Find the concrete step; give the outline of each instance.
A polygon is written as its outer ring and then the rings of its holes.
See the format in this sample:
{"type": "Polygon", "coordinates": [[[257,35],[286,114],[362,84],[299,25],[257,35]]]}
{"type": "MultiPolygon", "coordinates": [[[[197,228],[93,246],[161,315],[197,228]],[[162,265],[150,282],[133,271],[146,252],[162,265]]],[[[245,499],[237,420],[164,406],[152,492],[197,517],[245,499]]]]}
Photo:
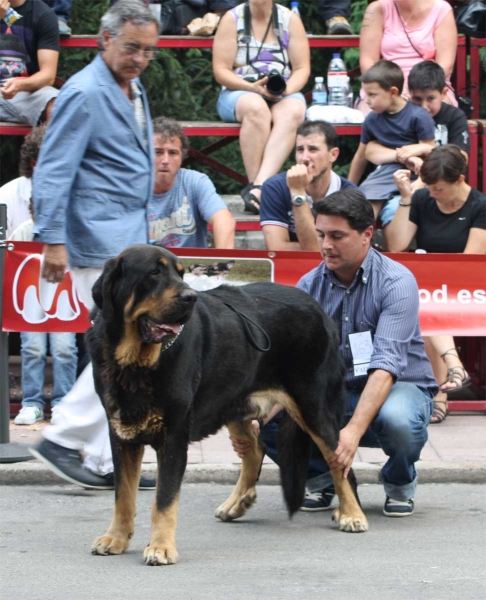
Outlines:
{"type": "MultiPolygon", "coordinates": [[[[265,246],[263,234],[261,230],[255,231],[237,231],[235,237],[235,248],[240,249],[265,250],[265,246]]],[[[236,222],[249,221],[259,223],[259,215],[254,215],[244,211],[244,203],[242,199],[239,195],[222,195],[221,198],[225,201],[236,222]]],[[[209,237],[209,245],[213,246],[212,234],[210,232],[209,237]]]]}

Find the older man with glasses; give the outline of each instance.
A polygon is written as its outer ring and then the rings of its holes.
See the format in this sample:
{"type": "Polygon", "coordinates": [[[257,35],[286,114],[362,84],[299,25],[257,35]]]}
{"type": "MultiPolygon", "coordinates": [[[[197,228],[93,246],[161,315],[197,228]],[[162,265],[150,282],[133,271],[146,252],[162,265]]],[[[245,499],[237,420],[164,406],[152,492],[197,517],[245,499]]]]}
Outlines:
{"type": "MultiPolygon", "coordinates": [[[[155,57],[159,23],[150,10],[137,0],[120,0],[102,17],[100,32],[101,53],[88,66],[68,80],[61,90],[40,153],[33,186],[36,220],[36,239],[45,244],[42,276],[51,283],[61,282],[68,266],[84,305],[92,309],[91,287],[100,275],[104,262],[132,244],[148,242],[148,224],[146,208],[153,191],[154,155],[152,141],[152,125],[147,98],[138,77],[155,57]]],[[[59,405],[54,423],[45,430],[45,440],[32,452],[63,478],[87,488],[113,488],[112,461],[105,412],[95,391],[90,364],[59,405]],[[80,450],[87,455],[83,466],[80,450]]],[[[154,481],[141,481],[142,487],[154,487],[154,481]]]]}

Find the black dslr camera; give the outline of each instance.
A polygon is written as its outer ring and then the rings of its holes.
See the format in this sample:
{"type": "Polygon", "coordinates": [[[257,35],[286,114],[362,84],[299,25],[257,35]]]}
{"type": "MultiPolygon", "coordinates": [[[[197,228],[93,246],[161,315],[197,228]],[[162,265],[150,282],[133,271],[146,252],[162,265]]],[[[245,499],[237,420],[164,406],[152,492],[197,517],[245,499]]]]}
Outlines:
{"type": "Polygon", "coordinates": [[[282,75],[279,74],[277,70],[274,69],[269,72],[268,76],[268,80],[266,85],[267,89],[271,95],[278,96],[282,95],[286,88],[286,82],[282,75]]]}
{"type": "Polygon", "coordinates": [[[280,75],[276,69],[272,69],[268,74],[262,73],[257,74],[259,75],[245,77],[244,80],[250,82],[254,82],[265,77],[269,77],[268,78],[266,85],[267,90],[271,95],[278,96],[282,95],[286,88],[286,82],[284,78],[280,75]]]}

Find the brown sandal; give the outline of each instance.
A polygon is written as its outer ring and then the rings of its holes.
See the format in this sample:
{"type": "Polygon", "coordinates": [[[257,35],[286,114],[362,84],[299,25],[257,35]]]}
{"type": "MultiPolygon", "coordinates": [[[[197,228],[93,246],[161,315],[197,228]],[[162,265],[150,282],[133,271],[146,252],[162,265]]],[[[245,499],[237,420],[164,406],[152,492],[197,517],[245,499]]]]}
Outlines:
{"type": "MultiPolygon", "coordinates": [[[[455,392],[471,385],[472,381],[464,367],[460,366],[448,368],[446,381],[439,385],[441,392],[455,391],[455,392]],[[449,383],[453,383],[453,387],[442,388],[449,383]]],[[[460,361],[456,348],[452,348],[440,355],[443,360],[446,355],[456,356],[460,361]]]]}
{"type": "Polygon", "coordinates": [[[430,424],[437,424],[443,422],[449,413],[446,400],[433,401],[433,412],[431,417],[430,424]]]}

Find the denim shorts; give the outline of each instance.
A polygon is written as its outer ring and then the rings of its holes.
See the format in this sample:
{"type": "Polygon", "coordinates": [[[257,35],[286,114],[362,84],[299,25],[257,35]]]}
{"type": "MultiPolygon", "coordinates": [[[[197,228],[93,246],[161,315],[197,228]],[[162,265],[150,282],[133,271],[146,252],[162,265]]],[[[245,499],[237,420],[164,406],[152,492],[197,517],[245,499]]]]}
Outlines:
{"type": "MultiPolygon", "coordinates": [[[[252,92],[241,90],[230,90],[225,88],[221,90],[217,104],[217,110],[220,117],[224,122],[237,122],[235,114],[236,103],[240,97],[246,94],[254,94],[257,92],[252,92]]],[[[287,99],[300,99],[306,106],[306,101],[304,95],[299,92],[274,100],[265,99],[269,105],[275,104],[287,99]]]]}

